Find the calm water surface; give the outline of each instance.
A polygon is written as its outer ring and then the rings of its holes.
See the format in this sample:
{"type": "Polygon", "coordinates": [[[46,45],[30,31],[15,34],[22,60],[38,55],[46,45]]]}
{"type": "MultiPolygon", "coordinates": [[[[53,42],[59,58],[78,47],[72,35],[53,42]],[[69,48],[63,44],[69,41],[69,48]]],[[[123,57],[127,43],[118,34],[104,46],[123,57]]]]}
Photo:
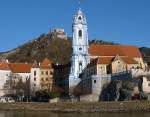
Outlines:
{"type": "Polygon", "coordinates": [[[130,114],[124,113],[114,113],[116,114],[112,113],[114,114],[110,113],[109,114],[103,113],[66,113],[68,114],[64,113],[58,113],[42,112],[36,112],[38,111],[32,112],[25,112],[21,111],[23,112],[19,111],[20,112],[14,111],[0,111],[0,117],[150,117],[150,113],[128,113],[130,114]]]}

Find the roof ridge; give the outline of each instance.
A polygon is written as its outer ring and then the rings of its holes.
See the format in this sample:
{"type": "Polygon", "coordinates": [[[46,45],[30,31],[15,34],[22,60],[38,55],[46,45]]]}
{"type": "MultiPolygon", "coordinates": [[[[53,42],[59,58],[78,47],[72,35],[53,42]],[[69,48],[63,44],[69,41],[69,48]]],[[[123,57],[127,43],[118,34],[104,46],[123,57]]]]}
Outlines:
{"type": "Polygon", "coordinates": [[[89,54],[95,56],[116,56],[116,54],[120,54],[118,55],[123,56],[138,57],[141,58],[142,56],[138,48],[139,47],[128,45],[106,45],[96,44],[92,44],[89,48],[89,54]]]}

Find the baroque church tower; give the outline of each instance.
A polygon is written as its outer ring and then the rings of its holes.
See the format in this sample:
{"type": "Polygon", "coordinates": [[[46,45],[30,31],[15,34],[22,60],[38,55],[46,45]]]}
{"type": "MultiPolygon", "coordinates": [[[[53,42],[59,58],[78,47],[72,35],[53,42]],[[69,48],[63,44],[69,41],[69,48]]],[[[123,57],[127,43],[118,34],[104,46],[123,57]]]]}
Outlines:
{"type": "Polygon", "coordinates": [[[76,14],[75,14],[72,27],[73,35],[72,45],[73,51],[72,57],[71,72],[69,76],[69,90],[72,89],[72,88],[77,86],[80,81],[80,75],[85,67],[86,67],[89,62],[88,47],[89,49],[88,38],[87,25],[86,18],[82,11],[81,10],[80,8],[76,14]]]}

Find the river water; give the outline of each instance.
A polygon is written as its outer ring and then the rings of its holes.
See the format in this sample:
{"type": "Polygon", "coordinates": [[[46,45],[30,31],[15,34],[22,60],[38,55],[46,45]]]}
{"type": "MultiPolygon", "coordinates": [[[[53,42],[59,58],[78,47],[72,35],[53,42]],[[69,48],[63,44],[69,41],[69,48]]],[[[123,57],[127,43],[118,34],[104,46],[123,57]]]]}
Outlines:
{"type": "Polygon", "coordinates": [[[150,117],[150,113],[58,113],[44,112],[40,112],[34,111],[30,112],[16,111],[0,111],[0,117],[150,117]]]}

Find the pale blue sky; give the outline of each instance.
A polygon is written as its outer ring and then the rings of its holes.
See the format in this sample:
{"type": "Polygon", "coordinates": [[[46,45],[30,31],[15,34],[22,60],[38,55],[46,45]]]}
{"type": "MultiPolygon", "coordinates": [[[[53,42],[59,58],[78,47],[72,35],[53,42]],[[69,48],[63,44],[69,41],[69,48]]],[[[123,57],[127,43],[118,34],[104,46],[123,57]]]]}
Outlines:
{"type": "MultiPolygon", "coordinates": [[[[43,33],[48,33],[50,29],[57,28],[64,28],[68,35],[71,36],[72,32],[71,25],[72,27],[72,19],[74,15],[78,8],[78,0],[0,0],[0,52],[12,49],[24,43],[37,37],[43,33]]],[[[133,45],[150,47],[150,41],[149,43],[150,35],[150,0],[81,0],[81,8],[85,13],[87,17],[89,32],[89,38],[91,39],[95,38],[100,39],[107,41],[111,41],[123,44],[128,44],[133,45]]]]}

